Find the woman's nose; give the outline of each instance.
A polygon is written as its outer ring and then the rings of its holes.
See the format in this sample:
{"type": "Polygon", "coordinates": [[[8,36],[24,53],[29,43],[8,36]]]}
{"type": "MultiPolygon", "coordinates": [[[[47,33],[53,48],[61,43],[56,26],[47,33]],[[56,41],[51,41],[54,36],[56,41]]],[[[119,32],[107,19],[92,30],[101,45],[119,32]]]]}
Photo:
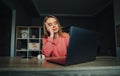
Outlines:
{"type": "Polygon", "coordinates": [[[57,25],[53,24],[53,28],[57,25]]]}

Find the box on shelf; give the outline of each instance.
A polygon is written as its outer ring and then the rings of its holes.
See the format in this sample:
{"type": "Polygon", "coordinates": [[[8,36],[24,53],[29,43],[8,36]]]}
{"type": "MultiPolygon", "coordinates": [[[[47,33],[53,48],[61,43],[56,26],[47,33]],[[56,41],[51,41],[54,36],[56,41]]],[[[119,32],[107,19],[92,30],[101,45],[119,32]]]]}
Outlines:
{"type": "Polygon", "coordinates": [[[28,50],[40,50],[40,44],[38,43],[28,43],[28,50]]]}

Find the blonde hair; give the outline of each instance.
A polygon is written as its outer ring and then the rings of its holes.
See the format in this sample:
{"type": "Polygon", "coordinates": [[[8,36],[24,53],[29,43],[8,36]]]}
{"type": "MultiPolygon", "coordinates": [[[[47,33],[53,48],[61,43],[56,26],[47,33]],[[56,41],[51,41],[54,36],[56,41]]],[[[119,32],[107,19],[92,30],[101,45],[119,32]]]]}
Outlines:
{"type": "Polygon", "coordinates": [[[46,22],[49,18],[53,18],[56,19],[56,20],[58,24],[59,30],[58,29],[58,33],[61,37],[62,33],[62,29],[59,21],[56,17],[52,15],[49,15],[44,18],[43,27],[43,33],[44,35],[42,36],[47,37],[50,35],[49,32],[48,32],[45,24],[46,22]]]}

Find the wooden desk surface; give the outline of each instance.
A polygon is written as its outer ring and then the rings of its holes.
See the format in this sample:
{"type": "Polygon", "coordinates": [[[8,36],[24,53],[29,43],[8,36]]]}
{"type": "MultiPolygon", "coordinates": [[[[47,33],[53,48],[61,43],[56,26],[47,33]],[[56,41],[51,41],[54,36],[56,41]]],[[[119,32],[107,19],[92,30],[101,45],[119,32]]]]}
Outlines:
{"type": "Polygon", "coordinates": [[[114,57],[106,56],[100,56],[102,57],[97,57],[95,61],[88,62],[72,65],[68,66],[64,66],[56,64],[55,64],[45,61],[50,58],[46,58],[43,63],[39,63],[41,62],[35,57],[34,57],[30,59],[26,59],[19,57],[0,57],[0,75],[5,76],[27,76],[25,75],[32,76],[50,76],[48,75],[53,76],[75,76],[73,75],[78,76],[94,76],[92,75],[97,76],[120,76],[120,60],[118,60],[114,57]]]}
{"type": "Polygon", "coordinates": [[[51,58],[46,58],[42,63],[35,57],[30,58],[32,59],[27,59],[19,57],[0,57],[0,67],[3,68],[24,68],[22,69],[29,68],[27,69],[32,68],[37,68],[48,69],[55,68],[53,69],[57,68],[61,69],[59,68],[72,68],[72,69],[80,67],[81,68],[88,67],[86,68],[91,67],[101,67],[116,66],[120,66],[120,60],[118,60],[114,57],[108,56],[100,56],[95,58],[97,59],[94,61],[82,63],[68,66],[64,66],[48,62],[48,61],[45,60],[49,59],[51,58]]]}
{"type": "Polygon", "coordinates": [[[68,66],[64,66],[56,64],[51,63],[46,61],[48,59],[51,59],[49,58],[45,58],[47,59],[43,61],[43,63],[39,63],[41,62],[35,57],[34,57],[30,59],[26,59],[19,57],[0,57],[0,75],[11,76],[27,76],[25,75],[30,76],[58,76],[62,74],[62,76],[75,76],[73,75],[78,76],[94,76],[92,75],[97,76],[95,75],[100,76],[120,76],[120,61],[116,60],[116,57],[106,56],[101,56],[97,57],[95,61],[88,62],[72,65],[68,66]]]}

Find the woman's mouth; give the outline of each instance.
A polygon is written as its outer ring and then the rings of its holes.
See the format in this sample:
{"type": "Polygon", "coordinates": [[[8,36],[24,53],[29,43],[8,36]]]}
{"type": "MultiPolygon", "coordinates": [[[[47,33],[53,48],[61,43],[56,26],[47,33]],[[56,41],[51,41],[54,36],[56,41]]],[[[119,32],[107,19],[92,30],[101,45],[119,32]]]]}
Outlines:
{"type": "Polygon", "coordinates": [[[56,31],[57,29],[58,28],[53,28],[53,31],[56,31]]]}

